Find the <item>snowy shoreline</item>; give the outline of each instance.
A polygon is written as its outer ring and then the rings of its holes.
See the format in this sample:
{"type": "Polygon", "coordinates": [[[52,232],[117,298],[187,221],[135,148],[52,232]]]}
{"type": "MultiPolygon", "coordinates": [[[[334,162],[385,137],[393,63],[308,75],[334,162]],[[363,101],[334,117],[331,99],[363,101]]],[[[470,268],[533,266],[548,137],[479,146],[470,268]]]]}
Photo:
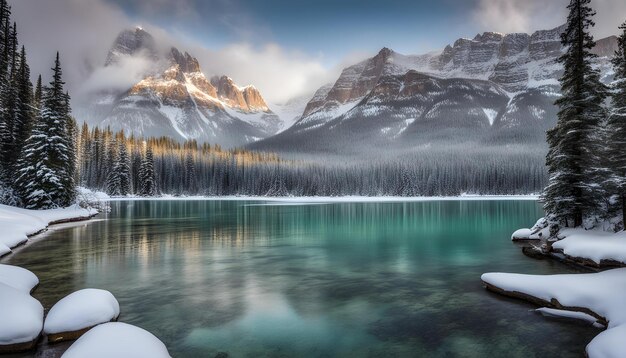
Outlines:
{"type": "Polygon", "coordinates": [[[505,273],[487,273],[482,275],[481,279],[488,290],[502,295],[519,299],[530,302],[539,306],[552,308],[551,312],[561,312],[561,316],[572,317],[572,312],[578,312],[593,317],[598,325],[606,326],[606,330],[597,335],[586,347],[586,353],[590,358],[621,357],[626,350],[626,311],[623,307],[626,297],[626,268],[620,268],[597,273],[550,275],[532,275],[505,273]]]}
{"type": "Polygon", "coordinates": [[[539,200],[539,196],[535,195],[488,196],[474,195],[466,195],[446,197],[410,197],[388,196],[373,197],[365,196],[316,197],[277,197],[255,196],[188,196],[190,197],[165,195],[158,197],[139,197],[135,196],[123,197],[110,197],[98,196],[99,200],[106,201],[164,201],[183,200],[206,201],[252,201],[275,202],[304,203],[331,203],[352,202],[356,203],[381,202],[419,202],[442,201],[491,201],[522,200],[535,201],[539,200]]]}
{"type": "Polygon", "coordinates": [[[14,249],[24,244],[32,237],[44,231],[53,225],[65,223],[89,220],[99,213],[97,210],[80,208],[76,205],[68,208],[44,210],[30,210],[4,205],[0,205],[0,225],[3,229],[3,233],[0,237],[0,258],[13,252],[14,249]]]}
{"type": "Polygon", "coordinates": [[[544,257],[600,272],[560,275],[529,275],[513,273],[485,273],[480,277],[486,289],[501,295],[523,300],[541,307],[546,307],[547,314],[586,320],[597,326],[603,326],[607,329],[594,338],[586,347],[586,354],[591,358],[621,357],[626,348],[626,313],[623,307],[626,297],[626,232],[613,233],[597,228],[592,230],[565,228],[551,235],[548,223],[541,218],[531,229],[518,229],[512,236],[512,241],[539,242],[522,248],[524,254],[531,257],[544,257]]]}

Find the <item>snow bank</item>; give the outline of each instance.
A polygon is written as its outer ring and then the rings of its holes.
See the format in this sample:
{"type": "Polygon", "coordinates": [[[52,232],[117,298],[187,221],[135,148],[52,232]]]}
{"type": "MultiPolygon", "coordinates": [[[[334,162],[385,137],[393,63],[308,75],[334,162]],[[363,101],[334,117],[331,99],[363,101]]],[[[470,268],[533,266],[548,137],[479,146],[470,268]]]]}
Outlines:
{"type": "Polygon", "coordinates": [[[49,334],[77,331],[91,327],[117,319],[120,313],[120,307],[118,302],[115,298],[109,291],[98,289],[82,289],[71,294],[63,298],[52,307],[47,315],[44,327],[44,333],[49,334]]]}
{"type": "Polygon", "coordinates": [[[512,234],[511,238],[513,241],[518,240],[529,240],[530,236],[532,235],[532,231],[531,230],[527,228],[523,228],[516,231],[512,234]]]}
{"type": "Polygon", "coordinates": [[[82,187],[78,187],[77,190],[79,197],[85,197],[89,199],[100,200],[104,201],[110,199],[110,197],[107,193],[100,191],[94,191],[90,189],[82,187]]]}
{"type": "Polygon", "coordinates": [[[612,233],[604,231],[600,229],[594,230],[578,229],[562,229],[559,235],[565,238],[556,242],[551,246],[555,249],[562,250],[565,255],[591,260],[598,264],[603,260],[611,260],[623,263],[626,263],[626,232],[612,233]]]}
{"type": "Polygon", "coordinates": [[[77,206],[73,206],[68,208],[44,210],[30,210],[4,205],[0,205],[0,226],[2,229],[0,236],[0,256],[11,252],[11,249],[27,241],[28,237],[45,229],[51,223],[78,218],[87,218],[98,213],[93,209],[84,209],[77,206]]]}
{"type": "Polygon", "coordinates": [[[623,325],[607,330],[601,333],[597,336],[587,345],[586,349],[587,353],[590,358],[623,358],[626,351],[626,344],[625,340],[626,336],[626,325],[623,325]]]}
{"type": "Polygon", "coordinates": [[[626,312],[623,305],[626,300],[626,267],[602,272],[589,274],[539,275],[533,275],[498,273],[487,273],[482,275],[481,279],[487,284],[503,290],[507,293],[514,296],[520,294],[534,297],[566,310],[585,311],[589,309],[588,313],[604,318],[608,321],[608,330],[595,338],[587,347],[587,354],[592,358],[603,357],[623,357],[623,352],[626,352],[626,312]]]}
{"type": "Polygon", "coordinates": [[[0,282],[0,346],[27,343],[37,339],[42,329],[44,311],[42,305],[28,293],[22,291],[6,284],[0,282]]]}
{"type": "Polygon", "coordinates": [[[106,323],[95,327],[78,339],[62,356],[62,358],[108,358],[112,357],[121,358],[169,358],[170,356],[166,347],[159,339],[147,331],[129,324],[117,323],[106,323]]]}
{"type": "Polygon", "coordinates": [[[30,293],[39,283],[39,280],[37,276],[29,270],[16,266],[0,264],[0,283],[7,285],[26,293],[30,293]]]}

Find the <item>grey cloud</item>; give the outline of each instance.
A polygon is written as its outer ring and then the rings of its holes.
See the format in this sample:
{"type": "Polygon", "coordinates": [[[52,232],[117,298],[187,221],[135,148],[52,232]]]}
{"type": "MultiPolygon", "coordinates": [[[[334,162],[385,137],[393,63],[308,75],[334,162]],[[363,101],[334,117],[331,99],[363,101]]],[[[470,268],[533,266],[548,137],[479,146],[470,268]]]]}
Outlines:
{"type": "MultiPolygon", "coordinates": [[[[506,33],[513,32],[528,32],[555,27],[565,23],[567,12],[566,6],[570,2],[566,0],[486,0],[479,0],[473,14],[474,20],[486,31],[497,31],[506,33]]],[[[620,0],[595,0],[590,4],[598,12],[595,18],[596,26],[593,30],[594,35],[599,38],[617,34],[619,25],[626,20],[626,1],[620,0]]]]}

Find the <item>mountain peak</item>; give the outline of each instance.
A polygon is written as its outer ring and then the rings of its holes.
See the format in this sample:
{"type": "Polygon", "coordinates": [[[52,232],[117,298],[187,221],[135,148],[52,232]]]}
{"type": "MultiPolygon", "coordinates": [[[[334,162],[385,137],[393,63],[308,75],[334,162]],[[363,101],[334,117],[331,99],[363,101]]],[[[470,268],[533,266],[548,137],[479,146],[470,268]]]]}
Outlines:
{"type": "Polygon", "coordinates": [[[105,62],[105,66],[118,63],[121,58],[136,55],[142,52],[146,53],[148,57],[156,59],[159,56],[156,48],[156,43],[152,35],[138,26],[131,29],[126,29],[120,32],[113,44],[108,54],[105,62]]]}
{"type": "Polygon", "coordinates": [[[180,68],[183,73],[189,73],[200,72],[200,67],[199,62],[196,57],[192,57],[188,52],[181,53],[176,47],[172,47],[170,51],[170,61],[174,64],[178,64],[180,68]]]}
{"type": "Polygon", "coordinates": [[[375,58],[379,58],[386,59],[392,56],[394,52],[394,51],[386,47],[383,47],[378,53],[375,57],[375,58]]]}

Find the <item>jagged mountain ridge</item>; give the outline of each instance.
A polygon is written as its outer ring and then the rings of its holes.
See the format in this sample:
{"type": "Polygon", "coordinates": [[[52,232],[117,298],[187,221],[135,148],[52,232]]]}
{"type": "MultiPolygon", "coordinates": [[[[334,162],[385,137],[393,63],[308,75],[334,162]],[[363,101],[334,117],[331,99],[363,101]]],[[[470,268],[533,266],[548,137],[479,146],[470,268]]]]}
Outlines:
{"type": "Polygon", "coordinates": [[[110,51],[105,62],[105,66],[116,66],[126,58],[137,56],[142,56],[150,62],[143,79],[127,90],[95,93],[91,101],[88,118],[89,124],[121,130],[141,136],[167,136],[180,140],[194,139],[203,142],[215,143],[229,147],[239,146],[275,134],[281,127],[280,118],[272,112],[258,90],[253,86],[239,87],[227,76],[216,77],[208,80],[202,71],[198,60],[188,53],[172,48],[164,54],[157,50],[156,42],[149,33],[139,27],[133,30],[124,30],[117,38],[110,51]]]}
{"type": "MultiPolygon", "coordinates": [[[[436,140],[460,142],[471,138],[478,143],[543,142],[545,130],[554,124],[557,112],[553,102],[559,95],[558,79],[562,70],[556,60],[563,52],[560,40],[561,26],[551,30],[539,31],[532,34],[503,34],[487,32],[470,39],[460,39],[440,52],[421,55],[402,55],[384,47],[376,56],[344,69],[335,84],[321,87],[308,103],[302,116],[292,127],[274,137],[252,144],[251,148],[285,151],[302,151],[359,152],[361,147],[376,145],[412,147],[429,143],[436,140]]],[[[600,56],[596,62],[607,81],[611,73],[608,57],[616,49],[616,38],[610,37],[599,41],[594,51],[600,56]]]]}

